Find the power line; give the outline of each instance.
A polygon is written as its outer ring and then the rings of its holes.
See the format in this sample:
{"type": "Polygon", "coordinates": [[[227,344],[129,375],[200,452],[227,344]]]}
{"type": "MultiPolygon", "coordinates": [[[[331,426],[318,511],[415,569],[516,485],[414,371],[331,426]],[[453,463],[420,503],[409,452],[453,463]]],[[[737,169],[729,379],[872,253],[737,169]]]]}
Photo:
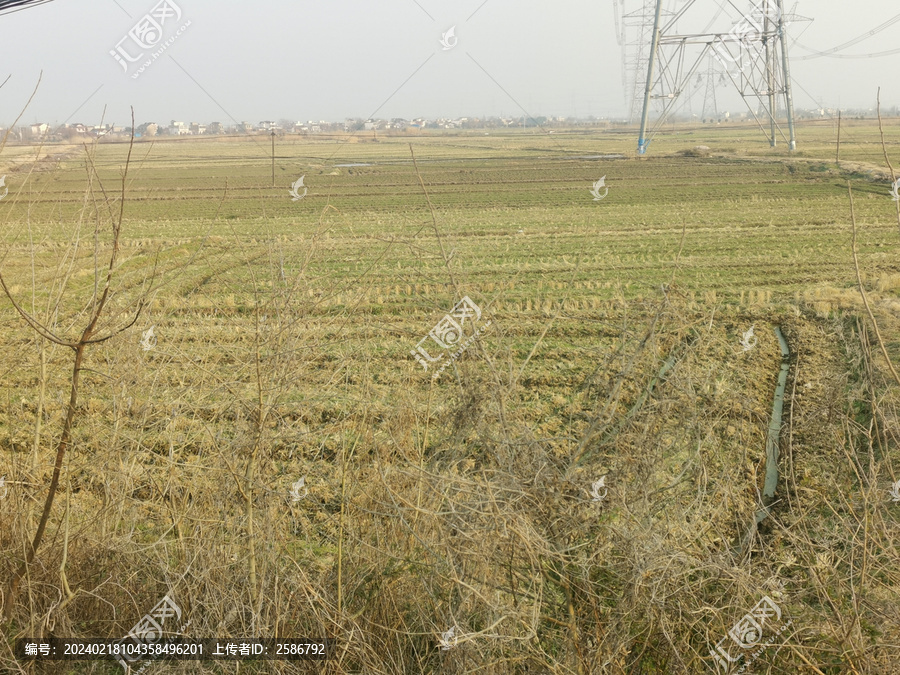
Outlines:
{"type": "Polygon", "coordinates": [[[24,9],[27,7],[51,2],[53,0],[0,0],[0,14],[10,13],[24,9]]]}
{"type": "Polygon", "coordinates": [[[819,54],[796,57],[792,57],[792,60],[796,61],[800,61],[823,57],[846,59],[852,59],[875,58],[893,55],[900,54],[900,49],[894,49],[881,52],[862,54],[847,55],[839,54],[819,54]]]}
{"type": "MultiPolygon", "coordinates": [[[[828,118],[833,122],[839,122],[839,118],[834,115],[823,103],[818,100],[798,82],[794,80],[795,86],[799,87],[828,118]]],[[[849,138],[851,143],[859,146],[863,143],[850,133],[845,126],[843,129],[843,135],[849,138]]]]}
{"type": "MultiPolygon", "coordinates": [[[[868,32],[838,46],[828,50],[822,51],[815,50],[798,43],[795,45],[813,54],[799,57],[794,57],[794,60],[807,60],[824,56],[830,56],[837,52],[859,43],[886,29],[900,20],[900,13],[892,18],[868,32]]],[[[851,56],[848,58],[865,58],[866,55],[851,56]]],[[[885,52],[879,55],[886,55],[891,52],[885,52]]]]}

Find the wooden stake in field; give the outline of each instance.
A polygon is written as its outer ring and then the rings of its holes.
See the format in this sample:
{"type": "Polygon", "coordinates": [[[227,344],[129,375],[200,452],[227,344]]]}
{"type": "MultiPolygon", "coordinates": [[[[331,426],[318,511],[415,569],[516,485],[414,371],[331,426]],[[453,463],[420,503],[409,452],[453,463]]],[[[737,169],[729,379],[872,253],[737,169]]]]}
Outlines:
{"type": "Polygon", "coordinates": [[[275,131],[274,126],[271,130],[271,144],[272,150],[271,154],[272,158],[271,163],[272,187],[275,187],[275,131]]]}

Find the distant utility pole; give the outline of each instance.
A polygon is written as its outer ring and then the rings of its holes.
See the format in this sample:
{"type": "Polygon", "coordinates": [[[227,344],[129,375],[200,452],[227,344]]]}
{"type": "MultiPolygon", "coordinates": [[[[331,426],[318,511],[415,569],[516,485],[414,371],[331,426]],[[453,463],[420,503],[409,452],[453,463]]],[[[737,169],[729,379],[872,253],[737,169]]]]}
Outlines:
{"type": "Polygon", "coordinates": [[[271,165],[272,183],[272,187],[275,187],[275,130],[273,125],[271,132],[271,142],[272,154],[271,165]]]}
{"type": "Polygon", "coordinates": [[[840,153],[841,126],[841,111],[839,110],[838,120],[837,141],[836,159],[836,163],[839,163],[840,153]]]}

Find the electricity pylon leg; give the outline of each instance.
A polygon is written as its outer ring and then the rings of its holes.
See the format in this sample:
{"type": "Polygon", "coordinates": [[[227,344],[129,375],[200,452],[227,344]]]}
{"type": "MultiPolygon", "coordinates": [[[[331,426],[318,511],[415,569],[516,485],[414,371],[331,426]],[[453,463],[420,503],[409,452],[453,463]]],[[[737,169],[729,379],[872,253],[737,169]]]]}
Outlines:
{"type": "MultiPolygon", "coordinates": [[[[772,39],[766,39],[765,46],[767,94],[768,98],[768,105],[770,133],[770,145],[774,148],[777,144],[777,124],[776,120],[777,112],[776,85],[775,69],[776,67],[776,49],[772,39]]],[[[770,33],[770,28],[771,20],[769,10],[769,3],[775,0],[766,0],[764,7],[764,20],[766,33],[770,33]]]]}
{"type": "Polygon", "coordinates": [[[784,26],[784,4],[783,0],[777,0],[777,4],[779,13],[779,30],[781,46],[782,65],[784,84],[786,110],[789,132],[789,148],[791,151],[796,150],[796,141],[794,121],[794,109],[792,95],[792,85],[787,48],[786,32],[784,26]]]}
{"type": "MultiPolygon", "coordinates": [[[[662,0],[644,0],[647,11],[653,1],[655,8],[643,95],[643,106],[638,143],[638,155],[645,154],[649,143],[674,108],[676,101],[688,91],[687,84],[696,71],[702,59],[711,54],[720,62],[762,131],[770,141],[771,147],[776,147],[778,136],[789,143],[789,151],[796,150],[796,134],[786,29],[787,21],[808,20],[795,14],[784,15],[785,0],[752,0],[752,9],[727,32],[709,32],[709,27],[701,32],[689,31],[682,34],[674,34],[675,21],[683,21],[685,12],[698,0],[686,0],[686,4],[662,20],[662,0]],[[663,103],[660,118],[650,125],[650,106],[653,101],[663,103]],[[779,122],[779,102],[783,93],[788,128],[787,134],[779,122]],[[739,63],[738,75],[734,75],[729,68],[731,63],[739,63]],[[744,54],[750,57],[750,69],[744,62],[744,54]]],[[[728,0],[735,8],[751,0],[728,0]]],[[[643,14],[649,20],[649,10],[643,14]]]]}
{"type": "Polygon", "coordinates": [[[648,73],[645,88],[641,126],[639,135],[638,150],[638,154],[644,154],[646,151],[646,145],[645,136],[649,119],[649,107],[653,82],[654,69],[656,60],[659,41],[660,23],[662,8],[662,0],[657,0],[650,54],[649,53],[648,73]]]}

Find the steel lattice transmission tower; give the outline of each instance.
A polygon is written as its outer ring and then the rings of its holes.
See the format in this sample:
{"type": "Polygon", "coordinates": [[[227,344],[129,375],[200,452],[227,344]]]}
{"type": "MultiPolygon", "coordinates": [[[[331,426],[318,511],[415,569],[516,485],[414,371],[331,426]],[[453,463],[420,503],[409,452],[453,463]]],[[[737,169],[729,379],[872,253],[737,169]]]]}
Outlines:
{"type": "Polygon", "coordinates": [[[642,5],[638,10],[628,11],[629,3],[635,0],[614,0],[617,24],[619,17],[617,4],[622,1],[621,33],[617,25],[617,38],[623,49],[623,81],[625,101],[628,105],[629,121],[634,122],[639,118],[644,94],[654,16],[657,0],[636,0],[642,5]]]}
{"type": "Polygon", "coordinates": [[[712,118],[718,118],[718,112],[716,94],[716,76],[715,61],[710,57],[706,78],[706,84],[703,107],[701,114],[701,118],[705,120],[707,117],[707,111],[710,110],[712,118]]]}
{"type": "Polygon", "coordinates": [[[689,19],[689,13],[699,0],[688,0],[677,11],[663,14],[663,0],[654,0],[653,22],[648,42],[647,72],[644,81],[641,125],[637,153],[644,154],[653,135],[666,120],[681,95],[687,92],[692,78],[705,58],[713,57],[720,62],[726,75],[747,105],[751,114],[774,148],[780,136],[792,150],[796,149],[793,103],[785,26],[792,20],[802,20],[806,18],[784,14],[784,0],[760,0],[728,3],[733,7],[747,6],[747,10],[741,17],[730,17],[734,22],[727,32],[723,27],[717,32],[710,30],[722,11],[705,27],[689,33],[676,33],[675,24],[689,19]],[[662,104],[660,112],[651,129],[650,122],[650,107],[653,102],[662,104]],[[778,119],[778,98],[783,98],[784,121],[778,119]]]}

